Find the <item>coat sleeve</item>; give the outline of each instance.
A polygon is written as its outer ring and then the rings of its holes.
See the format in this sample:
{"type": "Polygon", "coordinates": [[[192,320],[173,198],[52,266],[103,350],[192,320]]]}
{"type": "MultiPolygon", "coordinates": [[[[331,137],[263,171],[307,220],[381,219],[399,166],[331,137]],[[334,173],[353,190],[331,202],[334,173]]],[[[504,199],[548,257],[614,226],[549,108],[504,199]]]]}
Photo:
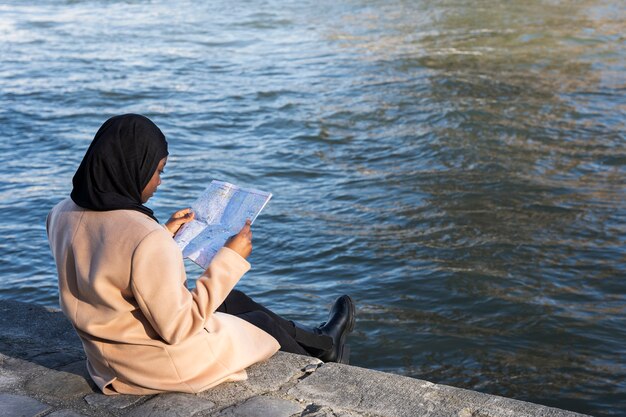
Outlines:
{"type": "Polygon", "coordinates": [[[176,344],[201,331],[210,315],[217,309],[239,280],[250,269],[250,264],[237,253],[228,248],[220,249],[205,272],[196,282],[196,287],[192,292],[185,287],[186,276],[181,251],[165,230],[155,230],[146,236],[137,247],[133,255],[131,269],[131,289],[142,312],[155,330],[168,344],[176,344]]]}

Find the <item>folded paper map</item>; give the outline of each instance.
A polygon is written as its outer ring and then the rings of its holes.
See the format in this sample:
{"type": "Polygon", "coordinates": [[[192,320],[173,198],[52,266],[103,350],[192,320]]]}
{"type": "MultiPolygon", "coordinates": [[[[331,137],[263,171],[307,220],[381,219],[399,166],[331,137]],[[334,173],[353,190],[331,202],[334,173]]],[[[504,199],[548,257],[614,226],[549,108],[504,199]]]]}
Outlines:
{"type": "Polygon", "coordinates": [[[192,221],[183,225],[174,238],[176,242],[183,252],[183,256],[190,259],[203,268],[207,268],[217,251],[222,248],[229,237],[238,233],[245,224],[246,220],[250,219],[252,223],[273,195],[269,193],[253,189],[242,188],[226,182],[213,180],[207,188],[191,207],[195,215],[192,221]]]}

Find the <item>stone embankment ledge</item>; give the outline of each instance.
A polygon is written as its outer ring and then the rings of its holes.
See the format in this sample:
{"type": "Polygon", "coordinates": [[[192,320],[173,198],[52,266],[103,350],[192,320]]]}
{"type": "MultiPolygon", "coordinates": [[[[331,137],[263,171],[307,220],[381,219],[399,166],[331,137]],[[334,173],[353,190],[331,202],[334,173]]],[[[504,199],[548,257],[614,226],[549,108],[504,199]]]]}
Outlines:
{"type": "Polygon", "coordinates": [[[146,396],[103,396],[88,377],[82,345],[61,312],[26,303],[0,300],[0,416],[51,417],[100,416],[158,417],[199,416],[257,416],[280,417],[300,416],[315,417],[386,416],[522,417],[527,416],[564,417],[581,416],[576,413],[529,403],[351,366],[321,362],[316,359],[280,352],[269,360],[251,367],[248,381],[224,384],[197,395],[177,393],[146,396]]]}

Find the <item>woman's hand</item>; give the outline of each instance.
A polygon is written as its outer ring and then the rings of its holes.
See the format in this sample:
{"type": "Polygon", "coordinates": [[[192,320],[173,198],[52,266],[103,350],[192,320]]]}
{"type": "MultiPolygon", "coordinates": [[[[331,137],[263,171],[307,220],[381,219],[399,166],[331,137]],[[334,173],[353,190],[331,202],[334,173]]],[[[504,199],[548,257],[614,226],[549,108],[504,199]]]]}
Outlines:
{"type": "Polygon", "coordinates": [[[249,256],[252,250],[252,234],[250,226],[252,222],[248,219],[243,227],[239,233],[235,235],[230,237],[227,241],[224,246],[230,248],[236,252],[245,259],[249,256]]]}
{"type": "Polygon", "coordinates": [[[174,213],[165,224],[166,228],[173,234],[177,232],[183,224],[187,223],[194,219],[194,214],[191,208],[185,208],[174,213]]]}

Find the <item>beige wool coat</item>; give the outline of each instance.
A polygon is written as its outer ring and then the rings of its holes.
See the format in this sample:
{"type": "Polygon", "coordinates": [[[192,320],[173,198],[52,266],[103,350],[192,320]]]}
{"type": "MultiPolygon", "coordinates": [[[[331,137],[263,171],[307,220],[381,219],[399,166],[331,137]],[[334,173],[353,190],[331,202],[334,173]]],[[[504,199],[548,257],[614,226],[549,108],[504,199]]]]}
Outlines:
{"type": "Polygon", "coordinates": [[[215,311],[250,266],[246,260],[228,248],[222,248],[215,257],[207,271],[197,279],[195,290],[186,289],[186,276],[181,252],[166,229],[145,214],[134,210],[92,211],[81,208],[68,198],[54,207],[47,218],[48,239],[57,265],[59,283],[60,305],[81,339],[87,358],[88,372],[104,394],[149,394],[167,391],[196,393],[226,381],[246,379],[245,367],[271,357],[280,347],[277,341],[267,333],[239,318],[215,311]]]}

